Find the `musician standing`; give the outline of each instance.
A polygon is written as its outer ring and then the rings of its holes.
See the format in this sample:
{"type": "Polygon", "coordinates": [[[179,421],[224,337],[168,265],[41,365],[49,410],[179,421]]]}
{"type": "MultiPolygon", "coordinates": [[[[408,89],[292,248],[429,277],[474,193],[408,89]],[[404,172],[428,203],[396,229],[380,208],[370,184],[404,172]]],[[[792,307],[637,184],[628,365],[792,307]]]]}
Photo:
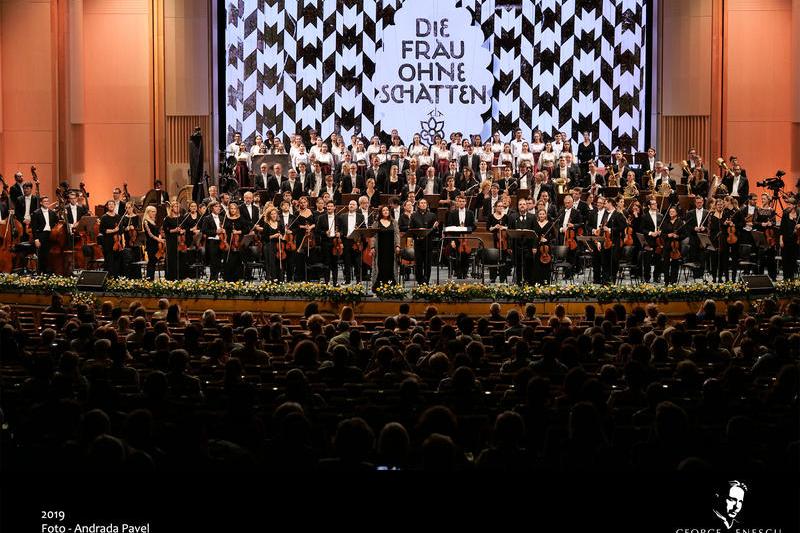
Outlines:
{"type": "MultiPolygon", "coordinates": [[[[776,214],[772,206],[769,194],[765,193],[761,195],[762,207],[756,210],[755,223],[755,229],[766,234],[769,230],[773,232],[773,238],[777,240],[777,231],[776,214]]],[[[768,241],[763,249],[759,251],[759,274],[763,273],[765,269],[772,280],[775,280],[777,276],[777,271],[776,250],[774,244],[771,248],[768,241]]]]}
{"type": "Polygon", "coordinates": [[[114,251],[114,237],[120,230],[121,216],[114,212],[115,200],[109,200],[106,204],[106,211],[100,220],[99,231],[99,235],[102,239],[103,256],[103,260],[104,267],[111,277],[116,277],[120,275],[122,254],[118,251],[114,251]]]}
{"type": "Polygon", "coordinates": [[[238,204],[230,202],[228,214],[223,224],[228,246],[228,250],[220,253],[224,254],[224,280],[231,282],[242,280],[243,275],[243,267],[241,247],[241,242],[243,233],[244,223],[240,215],[238,204]]]}
{"type": "MultiPolygon", "coordinates": [[[[284,240],[290,235],[295,239],[294,234],[296,216],[291,211],[291,206],[290,202],[283,200],[280,205],[280,212],[278,216],[278,221],[281,235],[284,240]]],[[[297,251],[286,249],[286,259],[283,263],[283,269],[279,274],[278,280],[288,282],[293,280],[294,276],[296,260],[295,255],[297,251]]],[[[295,246],[300,243],[296,240],[294,242],[295,246]]]]}
{"type": "MultiPolygon", "coordinates": [[[[516,281],[518,285],[533,283],[532,258],[531,250],[534,243],[533,239],[524,239],[516,238],[512,240],[512,255],[516,277],[516,281]]],[[[533,229],[534,218],[532,214],[528,214],[528,204],[527,200],[522,198],[518,200],[518,209],[517,213],[509,217],[509,229],[520,230],[529,230],[533,229]]]]}
{"type": "Polygon", "coordinates": [[[47,195],[40,198],[41,207],[32,213],[30,221],[34,242],[37,252],[38,273],[51,273],[51,269],[49,264],[50,236],[52,230],[58,222],[58,217],[56,213],[49,209],[49,199],[47,195]]]}
{"type": "Polygon", "coordinates": [[[141,259],[141,247],[132,236],[134,232],[130,230],[138,232],[141,228],[138,215],[136,215],[133,202],[126,204],[125,213],[120,219],[119,227],[124,245],[124,249],[119,253],[120,269],[119,271],[121,275],[134,279],[141,279],[142,275],[141,268],[133,265],[141,259]]]}
{"type": "Polygon", "coordinates": [[[708,235],[708,217],[710,213],[704,206],[704,200],[705,196],[697,195],[694,199],[695,208],[687,213],[685,220],[686,224],[686,229],[685,233],[689,236],[690,250],[689,259],[700,266],[692,272],[695,280],[703,278],[704,269],[706,261],[706,250],[702,247],[698,234],[703,234],[708,235]]]}
{"type": "MultiPolygon", "coordinates": [[[[466,198],[460,195],[456,201],[456,209],[447,213],[446,225],[467,228],[463,235],[473,232],[475,226],[475,218],[474,213],[466,208],[466,198]]],[[[460,251],[461,240],[453,238],[450,242],[451,253],[455,258],[455,269],[457,277],[460,279],[466,278],[467,270],[470,254],[460,251]]]]}
{"type": "Polygon", "coordinates": [[[225,216],[222,212],[222,207],[220,203],[216,202],[212,202],[209,206],[210,214],[206,216],[201,224],[201,229],[206,238],[206,252],[210,269],[210,279],[214,281],[218,280],[222,259],[220,249],[220,233],[222,233],[225,216]]]}
{"type": "Polygon", "coordinates": [[[156,222],[156,207],[151,205],[145,208],[142,224],[142,230],[146,236],[146,251],[148,255],[147,270],[147,278],[152,281],[154,280],[156,267],[158,262],[158,256],[159,244],[167,242],[160,235],[160,229],[156,222]]]}
{"type": "Polygon", "coordinates": [[[179,228],[184,232],[186,244],[188,248],[186,252],[179,252],[180,270],[180,278],[185,278],[190,277],[189,266],[195,263],[203,264],[203,254],[201,254],[199,249],[200,243],[199,244],[200,237],[196,238],[201,232],[200,226],[203,218],[198,209],[198,204],[192,201],[189,205],[189,211],[187,216],[185,216],[179,228]]]}
{"type": "MultiPolygon", "coordinates": [[[[575,230],[577,239],[577,231],[582,223],[582,218],[580,212],[574,205],[574,200],[572,195],[566,195],[564,199],[563,211],[555,222],[558,229],[558,237],[561,244],[566,245],[566,239],[567,231],[571,229],[575,230]]],[[[578,273],[578,253],[577,249],[569,249],[568,247],[566,261],[572,266],[565,274],[565,279],[571,279],[574,275],[578,273]]]]}
{"type": "Polygon", "coordinates": [[[334,286],[338,285],[338,265],[339,257],[333,254],[334,238],[341,238],[342,231],[341,224],[336,216],[334,202],[330,199],[325,205],[325,212],[317,218],[315,230],[322,249],[322,255],[327,265],[324,275],[325,282],[329,283],[332,277],[334,286]]]}
{"type": "Polygon", "coordinates": [[[662,254],[656,253],[657,243],[657,239],[661,235],[660,231],[664,216],[658,211],[658,201],[652,197],[648,201],[648,210],[642,215],[640,224],[641,230],[645,237],[647,245],[642,254],[643,280],[648,284],[651,279],[651,267],[653,267],[652,277],[655,283],[659,283],[663,269],[662,260],[662,254]]]}
{"type": "MultiPolygon", "coordinates": [[[[418,284],[427,284],[430,282],[433,232],[430,232],[423,236],[414,236],[415,278],[418,284]]],[[[427,200],[423,198],[419,202],[417,211],[411,215],[409,228],[413,229],[436,229],[439,225],[436,214],[429,210],[427,200]]]]}
{"type": "Polygon", "coordinates": [[[680,219],[676,206],[671,206],[668,210],[667,218],[664,222],[661,229],[665,244],[663,254],[665,281],[666,286],[677,283],[681,258],[681,243],[685,234],[684,230],[686,226],[685,221],[680,219]]]}
{"type": "Polygon", "coordinates": [[[181,207],[179,202],[175,201],[170,204],[170,209],[168,214],[164,219],[162,225],[166,241],[165,276],[167,280],[177,280],[184,265],[179,264],[180,259],[178,251],[178,238],[181,233],[186,231],[181,228],[181,207]]]}
{"type": "Polygon", "coordinates": [[[543,285],[549,283],[552,263],[552,249],[551,240],[554,227],[553,222],[549,219],[545,209],[541,208],[537,211],[537,218],[533,225],[533,229],[536,234],[532,251],[534,257],[533,266],[533,283],[543,285]],[[549,261],[543,260],[545,247],[549,247],[551,251],[549,261]]]}
{"type": "Polygon", "coordinates": [[[362,213],[358,212],[356,200],[351,200],[348,204],[346,213],[339,215],[339,225],[342,236],[343,248],[343,266],[345,283],[350,285],[352,278],[361,283],[361,280],[359,264],[361,263],[361,253],[356,246],[358,239],[353,238],[353,232],[357,229],[363,229],[367,227],[365,220],[362,213]]]}

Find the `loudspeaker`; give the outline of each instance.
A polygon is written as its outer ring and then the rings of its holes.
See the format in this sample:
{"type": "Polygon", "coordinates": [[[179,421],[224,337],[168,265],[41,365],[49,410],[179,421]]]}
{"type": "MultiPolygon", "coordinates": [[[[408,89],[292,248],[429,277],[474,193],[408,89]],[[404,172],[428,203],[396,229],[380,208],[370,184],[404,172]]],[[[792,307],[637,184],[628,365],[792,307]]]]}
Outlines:
{"type": "Polygon", "coordinates": [[[102,290],[109,272],[104,271],[85,271],[87,270],[81,272],[76,284],[76,289],[95,290],[102,290]]]}
{"type": "Polygon", "coordinates": [[[744,275],[740,277],[742,281],[749,290],[750,293],[754,295],[762,295],[772,293],[775,289],[774,284],[768,275],[744,275]]]}

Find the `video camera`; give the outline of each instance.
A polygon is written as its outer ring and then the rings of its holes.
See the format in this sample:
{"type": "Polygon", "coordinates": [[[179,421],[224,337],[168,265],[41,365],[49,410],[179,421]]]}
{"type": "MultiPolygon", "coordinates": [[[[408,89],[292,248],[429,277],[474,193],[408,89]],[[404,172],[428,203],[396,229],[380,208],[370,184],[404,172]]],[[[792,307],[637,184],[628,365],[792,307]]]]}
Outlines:
{"type": "Polygon", "coordinates": [[[781,189],[785,187],[785,183],[782,177],[786,174],[783,170],[778,170],[774,178],[768,178],[758,182],[755,184],[759,187],[764,187],[776,191],[781,189]]]}

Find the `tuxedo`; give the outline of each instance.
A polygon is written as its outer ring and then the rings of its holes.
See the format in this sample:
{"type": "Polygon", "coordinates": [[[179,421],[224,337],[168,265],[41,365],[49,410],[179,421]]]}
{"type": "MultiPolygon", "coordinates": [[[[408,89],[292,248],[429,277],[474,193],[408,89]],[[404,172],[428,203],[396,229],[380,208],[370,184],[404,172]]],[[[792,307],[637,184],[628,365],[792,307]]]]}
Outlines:
{"type": "Polygon", "coordinates": [[[255,189],[260,190],[266,190],[270,188],[270,174],[262,174],[260,173],[254,176],[254,185],[255,189]]]}
{"type": "Polygon", "coordinates": [[[595,184],[599,184],[600,187],[605,187],[606,181],[604,176],[600,174],[595,172],[595,174],[593,175],[589,173],[586,174],[583,180],[579,185],[583,188],[590,187],[595,184]]]}
{"type": "Polygon", "coordinates": [[[734,192],[734,186],[735,180],[733,175],[729,174],[721,181],[727,188],[729,195],[736,195],[733,193],[737,192],[738,194],[740,204],[746,199],[749,193],[749,184],[747,179],[744,175],[740,175],[738,182],[737,190],[734,192]]]}
{"type": "Polygon", "coordinates": [[[55,226],[58,222],[58,217],[54,211],[48,210],[45,216],[43,209],[38,209],[31,214],[31,226],[34,238],[40,240],[40,246],[37,251],[38,272],[43,273],[51,273],[50,263],[50,235],[55,226]]]}
{"type": "Polygon", "coordinates": [[[418,182],[414,184],[408,182],[403,186],[402,193],[403,200],[404,199],[408,198],[410,193],[414,194],[415,199],[420,199],[423,194],[423,190],[420,183],[418,182]]]}
{"type": "Polygon", "coordinates": [[[243,224],[242,231],[244,235],[250,232],[258,219],[259,219],[260,215],[259,209],[252,203],[249,207],[243,203],[240,207],[240,216],[243,224]]]}
{"type": "MultiPolygon", "coordinates": [[[[465,208],[463,213],[458,209],[451,210],[447,213],[446,222],[446,226],[462,226],[468,229],[468,233],[474,231],[476,224],[475,215],[471,210],[465,208]]],[[[469,258],[469,254],[463,253],[458,253],[456,248],[454,249],[448,242],[448,246],[452,250],[451,254],[455,255],[455,269],[457,276],[462,279],[466,277],[467,269],[469,258]]],[[[449,241],[455,243],[457,248],[459,244],[457,238],[449,241]]]]}
{"type": "Polygon", "coordinates": [[[72,206],[68,203],[65,207],[65,215],[67,223],[73,225],[77,223],[84,216],[88,214],[88,210],[85,206],[75,205],[75,213],[73,214],[72,206]]]}
{"type": "Polygon", "coordinates": [[[642,263],[643,265],[643,277],[645,282],[649,282],[651,278],[651,271],[650,266],[654,267],[653,275],[657,283],[659,281],[663,265],[663,255],[655,254],[656,242],[656,238],[649,235],[650,232],[654,232],[659,230],[664,219],[664,215],[657,211],[655,213],[655,221],[648,208],[639,218],[639,229],[644,236],[647,244],[647,249],[643,251],[642,263]]]}
{"type": "MultiPolygon", "coordinates": [[[[425,236],[414,238],[415,273],[415,277],[417,284],[429,283],[431,272],[432,231],[425,236]]],[[[431,229],[437,220],[437,214],[427,209],[424,213],[417,211],[411,215],[409,223],[409,228],[418,228],[431,229]]]]}
{"type": "Polygon", "coordinates": [[[24,193],[23,188],[21,183],[16,183],[10,187],[9,194],[10,200],[13,206],[16,202],[17,198],[21,197],[24,193]]]}
{"type": "MultiPolygon", "coordinates": [[[[25,198],[27,198],[23,195],[18,197],[15,203],[15,215],[18,220],[22,223],[24,222],[26,203],[25,198]]],[[[30,197],[29,214],[32,218],[33,213],[40,207],[39,197],[32,195],[30,197]]]]}
{"type": "Polygon", "coordinates": [[[359,252],[353,249],[354,244],[357,240],[349,238],[355,229],[362,229],[366,227],[363,214],[357,210],[354,214],[352,222],[349,211],[340,214],[337,218],[337,223],[343,243],[343,262],[345,283],[350,283],[352,278],[360,282],[361,280],[360,271],[361,258],[359,252]]]}
{"type": "Polygon", "coordinates": [[[485,199],[482,206],[483,216],[486,220],[494,211],[494,207],[497,201],[498,201],[502,198],[498,195],[497,197],[490,197],[485,199]]]}
{"type": "MultiPolygon", "coordinates": [[[[523,283],[533,284],[533,260],[532,247],[535,245],[533,239],[513,239],[511,242],[513,252],[512,256],[517,284],[522,285],[523,283]]],[[[525,212],[524,216],[516,212],[509,214],[509,229],[523,230],[528,229],[533,229],[536,218],[534,214],[525,212]]]]}
{"type": "Polygon", "coordinates": [[[471,156],[467,154],[462,155],[459,160],[459,169],[463,174],[463,170],[468,167],[471,168],[476,176],[479,174],[480,168],[480,163],[481,159],[478,153],[473,152],[471,156]]]}
{"type": "MultiPolygon", "coordinates": [[[[431,194],[440,195],[442,187],[441,183],[438,178],[434,177],[430,179],[432,179],[434,184],[433,185],[433,189],[431,194]]],[[[428,177],[423,177],[419,185],[423,189],[420,191],[424,194],[427,194],[428,177]]]]}
{"type": "Polygon", "coordinates": [[[347,174],[341,176],[342,184],[341,190],[343,194],[352,194],[354,187],[353,183],[355,180],[355,188],[358,188],[362,193],[365,189],[365,185],[363,177],[356,175],[347,174]]]}
{"type": "Polygon", "coordinates": [[[289,179],[287,179],[281,183],[280,188],[280,193],[282,194],[287,191],[291,192],[292,198],[297,201],[305,192],[299,179],[295,179],[293,185],[289,179]]]}
{"type": "Polygon", "coordinates": [[[288,179],[288,177],[282,175],[280,176],[273,175],[268,183],[267,189],[268,193],[268,199],[272,199],[281,189],[282,183],[288,179]]]}

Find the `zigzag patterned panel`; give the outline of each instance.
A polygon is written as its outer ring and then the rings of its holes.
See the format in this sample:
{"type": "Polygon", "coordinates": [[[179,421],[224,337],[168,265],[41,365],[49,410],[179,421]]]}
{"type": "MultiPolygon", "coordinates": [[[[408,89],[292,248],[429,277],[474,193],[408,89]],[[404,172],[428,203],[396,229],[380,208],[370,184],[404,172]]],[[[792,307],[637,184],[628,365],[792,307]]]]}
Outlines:
{"type": "MultiPolygon", "coordinates": [[[[490,68],[494,79],[490,109],[483,115],[484,133],[500,132],[505,140],[519,127],[528,140],[537,128],[549,136],[560,130],[577,142],[582,131],[591,131],[601,154],[620,147],[640,151],[645,149],[646,0],[523,0],[518,8],[495,7],[494,0],[460,0],[455,4],[470,11],[474,25],[480,28],[493,57],[490,68]]],[[[353,133],[369,136],[394,127],[376,122],[375,57],[382,47],[384,29],[393,24],[395,12],[403,8],[403,0],[228,0],[226,34],[226,119],[228,139],[238,130],[249,143],[257,133],[272,131],[285,137],[312,127],[325,138],[335,131],[348,140],[353,133]]]]}

